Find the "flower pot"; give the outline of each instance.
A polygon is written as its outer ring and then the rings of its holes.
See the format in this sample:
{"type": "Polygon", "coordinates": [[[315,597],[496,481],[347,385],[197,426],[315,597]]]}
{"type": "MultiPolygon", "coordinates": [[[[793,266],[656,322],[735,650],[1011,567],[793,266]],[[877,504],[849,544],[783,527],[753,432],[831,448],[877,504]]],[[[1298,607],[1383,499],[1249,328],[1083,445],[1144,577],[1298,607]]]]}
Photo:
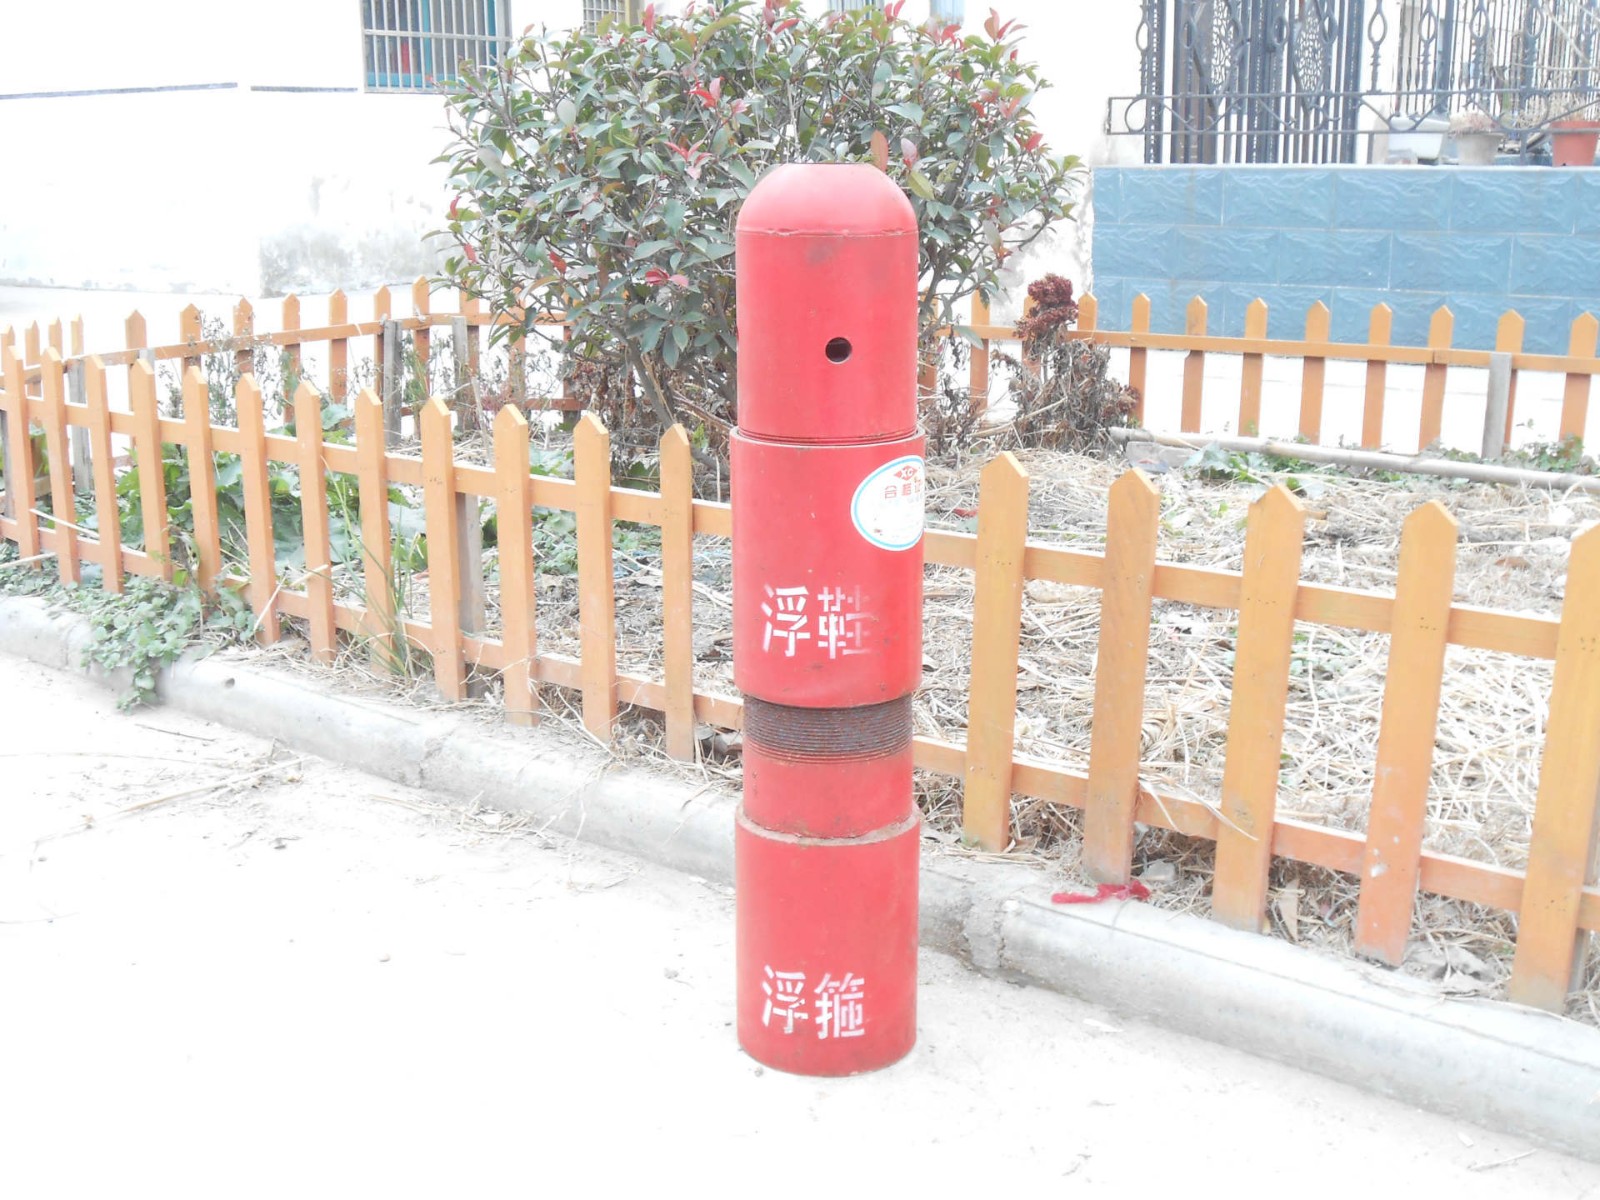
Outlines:
{"type": "Polygon", "coordinates": [[[1553,166],[1592,166],[1595,160],[1597,145],[1600,140],[1600,125],[1592,118],[1578,118],[1554,121],[1550,126],[1552,162],[1553,166]]]}
{"type": "Polygon", "coordinates": [[[1499,147],[1502,135],[1497,131],[1476,131],[1456,134],[1454,138],[1457,150],[1458,162],[1462,165],[1483,166],[1492,164],[1499,147]]]}
{"type": "Polygon", "coordinates": [[[1417,117],[1399,114],[1388,118],[1388,152],[1391,156],[1410,157],[1419,160],[1436,160],[1441,157],[1449,123],[1446,119],[1431,115],[1417,117]]]}

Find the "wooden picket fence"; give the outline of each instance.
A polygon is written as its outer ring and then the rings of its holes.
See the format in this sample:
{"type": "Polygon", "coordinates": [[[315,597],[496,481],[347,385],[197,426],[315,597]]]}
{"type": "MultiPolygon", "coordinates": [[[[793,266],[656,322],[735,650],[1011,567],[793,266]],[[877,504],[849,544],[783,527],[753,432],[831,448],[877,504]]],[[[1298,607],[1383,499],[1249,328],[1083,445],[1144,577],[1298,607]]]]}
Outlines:
{"type": "MultiPolygon", "coordinates": [[[[1582,313],[1570,324],[1568,351],[1564,356],[1523,352],[1526,322],[1518,312],[1508,311],[1500,318],[1493,350],[1453,346],[1454,316],[1447,306],[1433,312],[1425,347],[1392,344],[1392,309],[1381,303],[1370,311],[1367,343],[1332,342],[1330,309],[1318,301],[1306,312],[1303,339],[1275,339],[1267,337],[1269,308],[1259,297],[1247,309],[1243,337],[1208,335],[1208,304],[1197,295],[1187,307],[1183,334],[1151,333],[1151,304],[1143,293],[1133,298],[1127,330],[1102,328],[1097,300],[1092,294],[1081,297],[1076,327],[1062,335],[1129,350],[1128,383],[1139,395],[1132,424],[1143,425],[1150,351],[1184,352],[1180,433],[1204,433],[1201,418],[1207,354],[1232,354],[1241,357],[1241,378],[1234,430],[1250,436],[1260,432],[1265,357],[1302,360],[1297,435],[1313,445],[1322,443],[1326,365],[1331,360],[1366,364],[1360,445],[1364,450],[1382,447],[1389,366],[1397,363],[1423,366],[1424,376],[1417,446],[1426,448],[1440,438],[1450,369],[1489,367],[1491,351],[1511,354],[1511,377],[1503,439],[1509,445],[1516,416],[1517,377],[1521,371],[1546,372],[1565,376],[1558,438],[1582,437],[1586,426],[1592,379],[1600,370],[1600,323],[1594,314],[1582,313]]],[[[1014,327],[993,324],[981,300],[975,300],[970,325],[983,348],[971,356],[969,382],[973,397],[987,397],[990,383],[989,352],[994,342],[1016,340],[1014,327]]]]}
{"type": "MultiPolygon", "coordinates": [[[[1299,578],[1305,514],[1295,496],[1277,487],[1251,506],[1241,572],[1157,561],[1158,492],[1137,470],[1125,474],[1108,493],[1106,552],[1100,555],[1028,539],[1028,474],[1009,453],[983,468],[977,534],[928,530],[926,561],[976,573],[967,742],[916,738],[917,765],[964,781],[964,828],[978,844],[999,852],[1009,845],[1015,794],[1085,809],[1085,864],[1101,880],[1129,878],[1137,823],[1215,841],[1214,915],[1233,927],[1261,929],[1274,856],[1359,877],[1358,949],[1398,964],[1411,927],[1417,889],[1518,914],[1512,998],[1559,1011],[1583,965],[1589,934],[1600,929],[1600,890],[1595,877],[1600,754],[1600,528],[1574,538],[1560,620],[1452,603],[1457,526],[1431,501],[1406,519],[1393,595],[1306,583],[1299,578]],[[1425,806],[1447,644],[1556,662],[1527,869],[1522,872],[1423,849],[1425,806]],[[1391,645],[1369,825],[1365,835],[1280,816],[1276,805],[1294,622],[1389,634],[1391,645]],[[1238,612],[1236,658],[1220,807],[1150,788],[1139,779],[1140,741],[1153,601],[1238,612]],[[1101,610],[1090,757],[1086,772],[1017,754],[1014,741],[1022,597],[1028,579],[1099,590],[1101,610]]],[[[324,441],[318,390],[303,382],[293,402],[296,437],[266,433],[260,389],[248,375],[237,386],[238,427],[212,424],[199,363],[185,365],[182,416],[160,416],[153,363],[138,355],[83,358],[83,404],[67,399],[63,355],[49,346],[30,364],[9,337],[0,337],[8,485],[0,535],[73,584],[85,563],[100,563],[104,588],[119,592],[127,574],[172,578],[173,558],[161,469],[163,442],[184,448],[194,495],[194,578],[203,588],[240,587],[257,614],[260,642],[277,640],[281,616],[304,620],[313,656],[331,663],[344,633],[388,664],[402,639],[430,654],[437,687],[449,699],[465,698],[474,671],[499,673],[509,720],[526,725],[538,720],[540,683],[579,690],[586,728],[608,738],[624,703],[664,713],[668,752],[692,760],[698,722],[737,729],[743,712],[737,697],[694,690],[692,636],[694,538],[731,536],[729,506],[693,498],[689,439],[679,427],[661,439],[659,493],[611,486],[608,433],[591,413],[578,421],[572,481],[531,475],[527,421],[513,405],[495,416],[492,467],[456,461],[450,411],[435,397],[420,412],[420,456],[386,450],[383,400],[369,388],[354,398],[354,445],[324,441]],[[618,519],[662,529],[663,653],[660,676],[618,671],[611,533],[618,519]],[[581,653],[574,657],[541,650],[535,636],[534,506],[576,513],[581,653]],[[386,497],[392,483],[422,489],[427,538],[428,620],[396,611],[390,586],[391,535],[386,497]],[[357,477],[366,604],[337,599],[330,570],[328,471],[357,477]],[[280,576],[272,542],[269,462],[299,467],[308,571],[295,587],[280,576]],[[51,496],[74,496],[73,430],[87,437],[98,537],[39,508],[30,425],[44,429],[51,496]],[[466,519],[481,496],[497,504],[502,637],[488,637],[474,615],[472,579],[482,575],[466,519]],[[215,493],[216,453],[239,455],[244,482],[249,570],[243,579],[224,575],[215,493]],[[129,438],[140,477],[145,545],[120,543],[112,437],[129,438]],[[112,410],[105,374],[111,358],[128,369],[129,410],[112,410]]],[[[334,340],[372,332],[342,324],[334,340]]]]}
{"type": "MultiPolygon", "coordinates": [[[[401,355],[401,337],[410,333],[416,369],[426,378],[435,347],[443,338],[451,348],[457,369],[475,374],[480,370],[486,333],[496,327],[512,327],[508,342],[510,399],[519,404],[535,403],[542,408],[576,411],[581,404],[563,389],[561,395],[529,397],[521,366],[526,350],[521,330],[524,312],[487,312],[478,298],[457,292],[455,310],[438,311],[434,306],[436,294],[427,278],[420,277],[409,287],[411,316],[396,316],[392,289],[380,286],[370,297],[371,319],[363,321],[350,320],[350,300],[341,289],[327,296],[327,325],[302,326],[300,297],[290,294],[280,302],[280,329],[259,331],[253,305],[241,299],[231,311],[231,333],[205,337],[201,310],[191,304],[179,314],[179,341],[151,346],[146,319],[135,310],[126,320],[124,349],[95,354],[104,368],[129,367],[139,361],[154,363],[177,361],[184,371],[207,355],[232,353],[238,373],[248,372],[256,349],[279,348],[290,371],[298,374],[306,346],[325,346],[328,394],[334,403],[343,403],[348,393],[352,350],[360,343],[373,362],[373,390],[383,399],[390,436],[395,432],[402,402],[401,387],[407,366],[401,355]]],[[[84,361],[82,317],[77,317],[64,328],[59,319],[42,331],[36,323],[21,331],[25,381],[37,391],[42,349],[54,349],[71,369],[84,361]]],[[[533,324],[566,331],[563,315],[538,313],[533,324]]]]}
{"type": "MultiPolygon", "coordinates": [[[[1582,437],[1586,427],[1593,376],[1600,373],[1600,320],[1586,312],[1571,322],[1565,356],[1524,352],[1526,320],[1514,310],[1501,315],[1492,349],[1454,346],[1454,314],[1445,306],[1433,313],[1425,346],[1393,344],[1391,308],[1383,303],[1370,310],[1367,342],[1331,342],[1331,311],[1319,301],[1306,311],[1302,339],[1268,338],[1269,306],[1259,297],[1248,307],[1242,337],[1208,335],[1208,305],[1197,295],[1187,306],[1184,333],[1151,333],[1151,301],[1142,293],[1132,300],[1126,330],[1105,327],[1095,295],[1080,297],[1077,325],[1061,335],[1128,351],[1128,384],[1139,396],[1132,420],[1142,426],[1151,351],[1184,354],[1179,429],[1158,432],[1204,433],[1202,411],[1208,355],[1237,356],[1241,362],[1239,391],[1232,428],[1244,435],[1260,432],[1265,358],[1299,359],[1302,368],[1296,434],[1313,445],[1322,443],[1327,365],[1332,360],[1365,364],[1360,447],[1373,450],[1383,446],[1391,364],[1424,368],[1417,446],[1426,447],[1440,438],[1451,368],[1487,369],[1493,352],[1512,356],[1503,441],[1509,444],[1517,415],[1517,379],[1523,371],[1564,376],[1558,437],[1582,437]]],[[[425,375],[435,343],[447,339],[457,364],[477,373],[486,331],[500,325],[520,329],[524,313],[487,312],[477,298],[458,292],[454,310],[438,310],[430,281],[419,277],[409,288],[411,316],[396,316],[392,290],[380,287],[371,295],[369,321],[350,321],[350,300],[342,290],[327,297],[328,324],[302,327],[300,298],[292,295],[281,301],[280,329],[258,332],[253,307],[243,300],[232,311],[232,333],[222,338],[203,337],[201,312],[193,306],[182,310],[179,341],[150,347],[144,319],[136,312],[126,322],[125,349],[98,354],[105,367],[126,367],[137,361],[196,363],[200,356],[231,350],[243,372],[257,347],[279,347],[297,371],[304,346],[326,344],[329,395],[337,403],[345,398],[352,343],[369,337],[375,392],[384,400],[387,428],[394,434],[401,404],[399,336],[410,333],[417,364],[425,375]]],[[[1017,340],[1016,327],[994,323],[981,297],[974,297],[968,327],[981,345],[968,362],[968,384],[975,403],[986,403],[991,388],[991,349],[1017,340]]],[[[28,382],[36,382],[41,347],[55,348],[69,364],[83,360],[82,319],[71,321],[69,350],[59,320],[43,333],[35,326],[23,332],[28,382]]],[[[571,412],[582,406],[564,387],[559,396],[528,397],[522,370],[523,341],[514,331],[509,342],[511,400],[571,412]]],[[[540,313],[535,324],[565,330],[563,314],[540,313]]],[[[925,368],[923,384],[930,389],[936,381],[925,368]]]]}

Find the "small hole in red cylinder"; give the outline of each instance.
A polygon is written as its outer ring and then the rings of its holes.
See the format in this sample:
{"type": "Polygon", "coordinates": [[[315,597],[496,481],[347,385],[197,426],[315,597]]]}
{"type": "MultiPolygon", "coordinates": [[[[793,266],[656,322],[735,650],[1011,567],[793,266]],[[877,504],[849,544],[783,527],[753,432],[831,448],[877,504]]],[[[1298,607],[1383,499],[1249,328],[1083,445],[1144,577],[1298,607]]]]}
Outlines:
{"type": "Polygon", "coordinates": [[[827,358],[833,363],[842,363],[850,357],[852,350],[851,342],[845,337],[835,337],[826,344],[825,351],[827,358]]]}

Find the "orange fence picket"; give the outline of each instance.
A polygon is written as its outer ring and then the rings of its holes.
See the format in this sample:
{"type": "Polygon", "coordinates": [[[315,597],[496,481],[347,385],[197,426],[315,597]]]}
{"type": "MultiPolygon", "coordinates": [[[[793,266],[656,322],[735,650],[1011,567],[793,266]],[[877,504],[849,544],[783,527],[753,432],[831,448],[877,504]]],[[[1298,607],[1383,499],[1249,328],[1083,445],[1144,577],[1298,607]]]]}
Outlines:
{"type": "Polygon", "coordinates": [[[1143,425],[1146,402],[1147,359],[1148,353],[1139,339],[1148,334],[1151,320],[1151,303],[1148,296],[1141,293],[1135,297],[1132,303],[1129,330],[1133,340],[1129,354],[1129,389],[1135,393],[1135,405],[1131,420],[1137,425],[1143,425]]]}
{"type": "Polygon", "coordinates": [[[1453,593],[1458,528],[1455,521],[1437,501],[1430,501],[1408,516],[1403,531],[1375,774],[1362,872],[1355,944],[1358,951],[1398,967],[1403,957],[1421,864],[1421,849],[1445,658],[1447,625],[1453,593]]]}
{"type": "Polygon", "coordinates": [[[468,339],[466,365],[468,372],[475,375],[481,371],[481,348],[480,327],[483,316],[481,300],[463,290],[458,291],[458,309],[468,328],[468,339]]]}
{"type": "Polygon", "coordinates": [[[436,397],[425,404],[420,418],[422,447],[424,511],[427,539],[427,563],[432,641],[428,648],[433,656],[435,682],[441,694],[448,700],[460,700],[466,697],[465,667],[459,620],[460,581],[457,542],[459,534],[451,414],[436,397]]]}
{"type": "Polygon", "coordinates": [[[505,703],[511,723],[527,726],[536,723],[538,708],[534,667],[537,651],[536,628],[536,582],[534,561],[529,437],[526,421],[514,407],[506,405],[496,417],[494,433],[497,526],[501,595],[502,635],[507,661],[503,670],[505,703]]]}
{"type": "Polygon", "coordinates": [[[256,619],[256,636],[261,645],[270,645],[280,638],[280,625],[276,605],[278,583],[271,501],[271,486],[265,436],[263,397],[253,377],[247,376],[240,380],[235,393],[236,412],[240,437],[241,478],[245,511],[250,600],[256,619]]]}
{"type": "Polygon", "coordinates": [[[111,418],[107,393],[105,368],[98,357],[89,359],[85,365],[85,387],[93,480],[93,489],[102,575],[102,588],[116,595],[123,591],[120,515],[118,506],[111,437],[111,418]]]}
{"type": "Polygon", "coordinates": [[[1028,474],[1010,453],[1002,453],[983,469],[980,490],[976,555],[977,572],[972,635],[972,659],[965,772],[964,830],[975,843],[991,851],[1005,850],[1010,841],[1010,805],[1017,683],[1016,678],[1027,528],[1028,474]]]}
{"type": "Polygon", "coordinates": [[[191,504],[194,520],[194,560],[192,566],[196,582],[202,591],[212,591],[221,573],[220,522],[218,507],[214,434],[209,406],[209,391],[200,367],[196,366],[186,369],[182,384],[183,425],[190,479],[191,504]]]}
{"type": "Polygon", "coordinates": [[[583,718],[585,727],[597,737],[609,739],[617,714],[615,611],[610,472],[611,468],[609,435],[594,414],[584,414],[574,432],[574,466],[577,489],[576,506],[577,524],[583,718]]]}
{"type": "Polygon", "coordinates": [[[691,446],[683,426],[675,425],[663,435],[660,445],[663,617],[666,741],[668,755],[680,761],[694,761],[696,753],[693,671],[693,528],[694,512],[691,446]]]}
{"type": "Polygon", "coordinates": [[[250,347],[255,332],[253,307],[247,299],[242,299],[234,306],[233,319],[233,329],[236,346],[234,353],[234,372],[240,376],[253,372],[253,357],[250,347]]]}
{"type": "Polygon", "coordinates": [[[182,310],[180,317],[181,376],[186,376],[189,370],[201,368],[201,355],[203,351],[203,325],[202,314],[198,307],[191,304],[182,310]]]}
{"type": "Polygon", "coordinates": [[[384,286],[377,289],[373,297],[373,322],[377,327],[373,341],[371,353],[374,366],[374,378],[373,389],[380,398],[388,398],[387,384],[389,372],[398,369],[398,364],[386,362],[384,326],[391,318],[391,296],[388,287],[384,286]]]}
{"type": "Polygon", "coordinates": [[[332,663],[336,654],[333,584],[325,448],[321,419],[322,412],[321,397],[310,384],[302,382],[294,395],[293,408],[298,456],[305,565],[305,585],[311,650],[317,662],[332,663]]]}
{"type": "Polygon", "coordinates": [[[1257,930],[1265,912],[1268,875],[1272,857],[1276,799],[1294,627],[1294,594],[1298,585],[1305,517],[1301,504],[1280,484],[1252,504],[1247,526],[1225,763],[1213,893],[1213,911],[1218,919],[1239,929],[1257,930]]]}
{"type": "Polygon", "coordinates": [[[131,367],[130,392],[135,468],[138,472],[144,552],[157,568],[159,578],[170,581],[175,577],[171,552],[168,508],[163,461],[164,443],[156,396],[154,369],[148,361],[139,361],[131,367]]]}
{"type": "Polygon", "coordinates": [[[1129,471],[1110,488],[1093,714],[1084,838],[1084,867],[1098,881],[1126,882],[1133,854],[1154,572],[1160,516],[1160,496],[1141,472],[1129,471]]]}
{"type": "Polygon", "coordinates": [[[5,509],[11,527],[7,535],[18,544],[19,558],[36,560],[41,548],[35,511],[37,504],[35,480],[38,468],[29,431],[30,424],[23,377],[23,361],[8,343],[0,351],[0,363],[3,367],[5,390],[0,398],[6,418],[5,422],[7,477],[7,501],[5,509]]]}
{"type": "MultiPolygon", "coordinates": [[[[1206,350],[1197,347],[1189,350],[1184,359],[1180,428],[1184,432],[1200,432],[1202,420],[1202,403],[1206,350]]],[[[1186,310],[1185,335],[1202,339],[1206,333],[1209,306],[1198,296],[1191,300],[1186,310]]]]}
{"type": "MultiPolygon", "coordinates": [[[[991,344],[989,339],[979,334],[978,345],[971,347],[969,367],[969,401],[974,411],[981,411],[989,399],[991,344]]],[[[989,326],[991,322],[990,307],[980,293],[972,296],[969,326],[975,330],[989,326]]]]}
{"type": "MultiPolygon", "coordinates": [[[[1567,374],[1565,379],[1559,430],[1559,439],[1582,438],[1586,428],[1593,374],[1573,371],[1567,374]]],[[[1595,359],[1600,335],[1600,322],[1593,314],[1583,313],[1572,324],[1569,341],[1568,356],[1574,359],[1595,359]]]]}
{"type": "MultiPolygon", "coordinates": [[[[1375,449],[1383,444],[1383,425],[1387,363],[1386,359],[1374,357],[1367,364],[1361,442],[1362,448],[1375,449]]],[[[1387,304],[1380,303],[1373,308],[1370,314],[1368,344],[1375,349],[1387,346],[1391,340],[1392,322],[1392,311],[1387,304]]]]}
{"type": "Polygon", "coordinates": [[[301,372],[301,345],[299,338],[301,327],[301,308],[299,298],[291,293],[283,299],[281,305],[281,327],[285,335],[284,352],[287,374],[290,380],[298,380],[301,372]]]}
{"type": "MultiPolygon", "coordinates": [[[[349,388],[349,339],[344,337],[331,337],[329,341],[328,392],[332,404],[343,404],[349,388]]],[[[335,290],[328,298],[328,324],[332,327],[340,327],[348,324],[348,300],[343,290],[335,290]]]]}
{"type": "Polygon", "coordinates": [[[1585,885],[1596,882],[1600,794],[1600,626],[1600,527],[1593,527],[1573,541],[1564,601],[1526,876],[1519,913],[1518,936],[1509,995],[1515,1001],[1560,1012],[1584,964],[1584,948],[1589,939],[1578,934],[1585,885]]]}
{"type": "Polygon", "coordinates": [[[381,399],[370,389],[363,389],[353,401],[355,413],[358,500],[360,511],[362,578],[366,612],[363,631],[368,640],[370,660],[378,669],[396,673],[401,669],[404,633],[397,624],[397,596],[392,574],[391,527],[388,504],[389,482],[381,399]]]}
{"type": "MultiPolygon", "coordinates": [[[[1443,407],[1448,373],[1448,362],[1434,359],[1425,367],[1418,441],[1419,447],[1426,448],[1437,442],[1441,435],[1443,407]]],[[[1452,340],[1454,317],[1448,307],[1441,307],[1431,316],[1427,346],[1434,350],[1448,349],[1452,340]]]]}
{"type": "Polygon", "coordinates": [[[58,572],[62,583],[74,584],[80,581],[78,534],[72,500],[74,493],[71,459],[67,451],[67,419],[62,358],[54,346],[43,352],[43,415],[50,487],[50,509],[48,514],[37,508],[34,514],[48,521],[55,535],[58,572]],[[63,507],[67,515],[61,515],[63,507]]]}
{"type": "MultiPolygon", "coordinates": [[[[1326,368],[1326,359],[1308,352],[1303,360],[1299,425],[1299,434],[1309,442],[1316,443],[1321,439],[1326,368]]],[[[1329,341],[1331,336],[1331,311],[1319,300],[1311,306],[1306,315],[1305,326],[1305,340],[1309,347],[1329,341]]]]}
{"type": "MultiPolygon", "coordinates": [[[[1242,356],[1240,398],[1237,431],[1246,436],[1258,436],[1261,431],[1262,388],[1264,365],[1264,355],[1249,351],[1242,356]]],[[[1268,306],[1259,297],[1248,306],[1244,326],[1244,338],[1258,340],[1265,339],[1268,331],[1268,306]]]]}
{"type": "Polygon", "coordinates": [[[431,316],[431,303],[430,286],[426,277],[417,277],[412,288],[413,313],[418,322],[413,337],[413,347],[420,378],[426,381],[431,352],[431,331],[428,323],[431,316]]]}

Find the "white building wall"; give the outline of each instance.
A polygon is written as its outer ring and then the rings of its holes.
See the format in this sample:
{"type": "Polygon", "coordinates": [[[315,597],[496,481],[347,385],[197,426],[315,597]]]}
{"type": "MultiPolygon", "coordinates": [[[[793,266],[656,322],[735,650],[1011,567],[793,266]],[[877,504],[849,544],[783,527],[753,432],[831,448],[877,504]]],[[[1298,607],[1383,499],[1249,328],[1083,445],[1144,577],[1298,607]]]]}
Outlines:
{"type": "MultiPolygon", "coordinates": [[[[146,290],[228,291],[258,296],[370,287],[438,269],[424,235],[441,225],[449,197],[442,167],[430,162],[446,142],[440,97],[365,91],[359,0],[276,0],[266,7],[227,0],[87,0],[56,4],[6,0],[0,20],[7,52],[0,82],[0,151],[9,163],[0,190],[0,283],[146,290]]],[[[1107,94],[1136,90],[1136,0],[1012,0],[997,7],[1028,26],[1024,43],[1054,86],[1034,103],[1051,147],[1094,163],[1138,158],[1137,139],[1108,139],[1102,131],[1107,94]]],[[[1062,271],[1083,288],[1088,277],[1088,205],[1080,222],[1016,261],[1015,287],[1048,270],[1062,271]]],[[[581,18],[581,0],[512,0],[510,29],[574,26],[581,18]]],[[[966,26],[980,29],[989,5],[968,2],[966,26]]],[[[926,16],[928,0],[908,0],[904,16],[926,16]]]]}
{"type": "MultiPolygon", "coordinates": [[[[1142,162],[1143,148],[1140,138],[1108,135],[1105,130],[1108,97],[1134,95],[1139,89],[1140,56],[1135,42],[1140,10],[1138,0],[1014,0],[1000,9],[1003,19],[1014,15],[1026,25],[1022,52],[1037,61],[1050,87],[1040,93],[1032,106],[1052,152],[1077,154],[1087,166],[1142,162]]],[[[1093,222],[1092,174],[1086,171],[1076,221],[1049,234],[1009,264],[1005,294],[994,307],[994,317],[1005,322],[1017,318],[1027,282],[1052,271],[1071,279],[1079,296],[1092,289],[1091,237],[1093,222]]],[[[968,26],[980,26],[990,6],[969,4],[968,26]]]]}

